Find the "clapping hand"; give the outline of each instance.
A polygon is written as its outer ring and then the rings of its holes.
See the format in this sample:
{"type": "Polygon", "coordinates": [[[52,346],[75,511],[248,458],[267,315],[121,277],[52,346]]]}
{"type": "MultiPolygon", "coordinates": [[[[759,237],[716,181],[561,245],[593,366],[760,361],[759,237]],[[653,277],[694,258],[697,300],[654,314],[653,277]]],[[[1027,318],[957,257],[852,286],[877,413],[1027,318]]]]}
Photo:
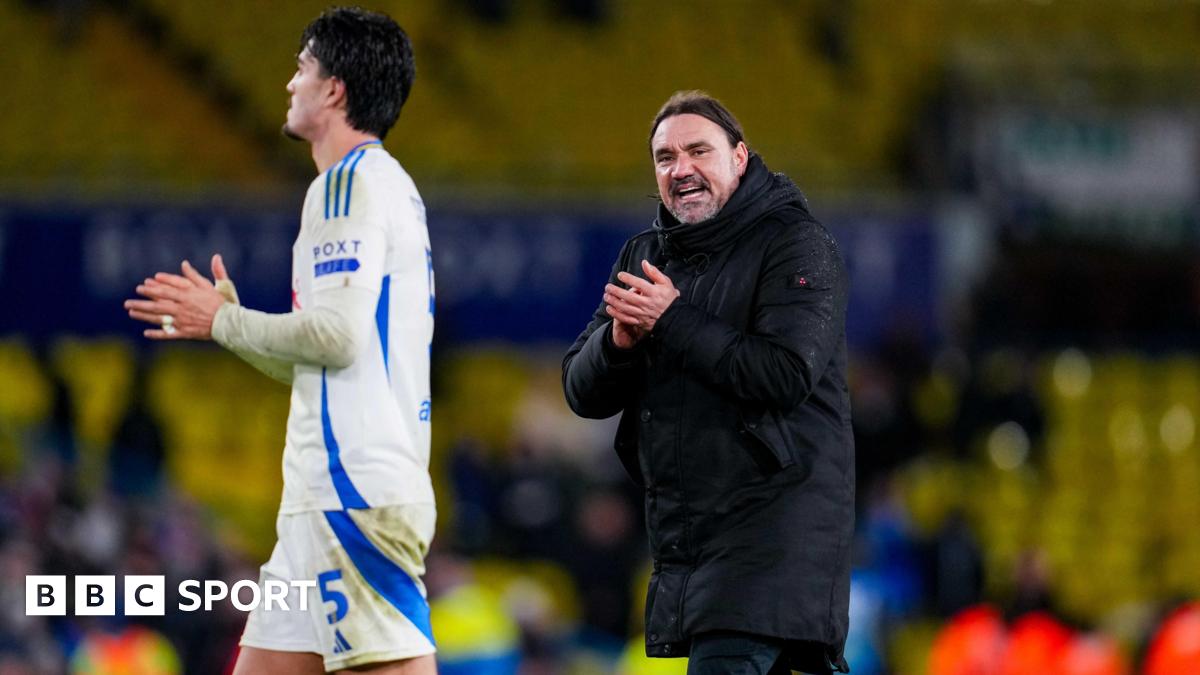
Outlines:
{"type": "Polygon", "coordinates": [[[624,272],[618,273],[618,280],[628,285],[628,290],[610,283],[605,286],[604,300],[607,314],[613,318],[613,341],[620,348],[631,348],[652,330],[663,313],[681,295],[670,278],[644,259],[641,265],[649,280],[624,272]]]}

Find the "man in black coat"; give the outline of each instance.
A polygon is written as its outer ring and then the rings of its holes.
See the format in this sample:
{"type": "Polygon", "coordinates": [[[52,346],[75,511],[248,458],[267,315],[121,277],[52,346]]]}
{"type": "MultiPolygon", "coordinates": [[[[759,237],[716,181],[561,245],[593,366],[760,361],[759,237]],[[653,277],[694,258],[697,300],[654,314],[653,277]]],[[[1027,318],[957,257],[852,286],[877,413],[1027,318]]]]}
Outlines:
{"type": "Polygon", "coordinates": [[[647,525],[654,562],[646,609],[646,650],[651,657],[690,656],[689,674],[849,672],[843,654],[848,621],[849,578],[854,509],[854,467],[845,346],[846,271],[835,241],[809,212],[803,194],[784,174],[773,174],[745,144],[739,123],[720,102],[700,92],[677,92],[654,119],[649,142],[662,202],[652,228],[631,238],[623,247],[594,317],[564,358],[563,379],[567,403],[582,417],[603,418],[622,413],[615,443],[618,455],[633,479],[645,487],[647,525]]]}

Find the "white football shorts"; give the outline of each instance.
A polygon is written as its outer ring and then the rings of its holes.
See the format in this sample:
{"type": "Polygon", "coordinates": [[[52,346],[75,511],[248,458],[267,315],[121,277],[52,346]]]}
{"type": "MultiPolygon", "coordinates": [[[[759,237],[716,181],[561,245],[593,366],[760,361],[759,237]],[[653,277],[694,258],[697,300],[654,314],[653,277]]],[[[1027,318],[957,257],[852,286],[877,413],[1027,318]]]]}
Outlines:
{"type": "Polygon", "coordinates": [[[278,541],[268,562],[261,567],[259,583],[264,590],[268,580],[279,580],[289,585],[285,610],[276,602],[269,610],[264,602],[250,612],[240,645],[271,650],[322,653],[327,671],[428,655],[436,651],[430,626],[430,614],[423,583],[424,561],[434,534],[436,510],[433,504],[403,504],[377,508],[305,512],[278,516],[277,525],[278,541]],[[305,591],[289,584],[304,580],[316,580],[316,587],[305,591]],[[300,594],[307,593],[307,610],[300,610],[300,594]]]}

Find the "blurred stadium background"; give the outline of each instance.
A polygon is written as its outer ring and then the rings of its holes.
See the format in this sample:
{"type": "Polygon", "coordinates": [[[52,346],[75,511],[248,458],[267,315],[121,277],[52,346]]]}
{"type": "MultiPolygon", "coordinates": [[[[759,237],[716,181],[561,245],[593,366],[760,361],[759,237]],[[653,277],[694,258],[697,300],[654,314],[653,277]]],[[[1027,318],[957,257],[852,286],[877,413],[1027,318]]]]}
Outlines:
{"type": "MultiPolygon", "coordinates": [[[[683,673],[683,662],[640,659],[640,612],[647,562],[639,496],[610,452],[612,424],[576,420],[561,401],[558,359],[591,312],[620,242],[649,223],[655,189],[644,143],[652,113],[677,88],[704,88],[729,104],[770,166],[790,173],[840,240],[853,277],[849,326],[860,504],[848,655],[855,674],[1200,674],[1200,355],[1200,115],[1200,4],[1189,0],[843,0],[393,0],[380,2],[413,36],[419,66],[415,92],[387,143],[427,197],[437,277],[433,459],[441,522],[428,578],[444,673],[683,673]]],[[[288,309],[289,257],[304,188],[314,172],[305,147],[279,137],[299,31],[327,3],[163,0],[0,0],[4,82],[0,141],[0,673],[222,673],[229,665],[244,617],[234,609],[140,621],[92,618],[43,619],[24,616],[24,574],[149,573],[178,578],[254,578],[273,541],[287,391],[216,348],[149,345],[119,306],[145,274],[222,252],[246,304],[278,312],[288,309]]]]}

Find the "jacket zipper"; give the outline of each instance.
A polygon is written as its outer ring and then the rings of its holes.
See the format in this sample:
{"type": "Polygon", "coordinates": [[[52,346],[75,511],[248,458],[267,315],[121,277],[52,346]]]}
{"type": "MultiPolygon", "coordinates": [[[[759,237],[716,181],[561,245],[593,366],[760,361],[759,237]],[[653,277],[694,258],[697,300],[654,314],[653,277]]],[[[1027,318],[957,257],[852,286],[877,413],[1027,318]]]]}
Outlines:
{"type": "MultiPolygon", "coordinates": [[[[676,426],[676,456],[678,480],[680,487],[681,504],[683,508],[684,516],[683,549],[687,554],[690,561],[692,557],[691,516],[684,478],[683,466],[682,431],[683,419],[681,414],[676,426]]],[[[689,290],[687,302],[692,305],[699,281],[707,269],[707,263],[693,277],[691,286],[689,290]]],[[[680,410],[686,409],[686,383],[684,378],[680,377],[679,395],[680,405],[680,410]]],[[[683,600],[681,595],[680,617],[682,615],[682,604],[683,600]]],[[[688,358],[685,353],[684,358],[688,358]]]]}

